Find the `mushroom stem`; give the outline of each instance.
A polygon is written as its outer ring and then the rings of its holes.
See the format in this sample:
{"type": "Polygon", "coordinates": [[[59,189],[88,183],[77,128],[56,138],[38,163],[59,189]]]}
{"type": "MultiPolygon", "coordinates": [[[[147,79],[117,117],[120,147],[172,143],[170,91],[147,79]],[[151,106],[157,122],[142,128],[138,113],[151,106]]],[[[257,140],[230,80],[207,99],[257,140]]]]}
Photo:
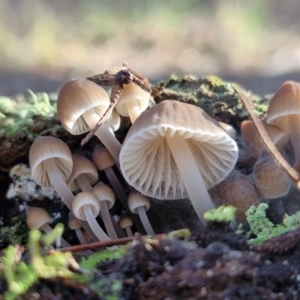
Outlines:
{"type": "Polygon", "coordinates": [[[179,136],[175,137],[171,137],[167,135],[166,138],[168,144],[174,160],[177,166],[188,194],[189,198],[192,203],[193,207],[202,223],[205,224],[206,222],[203,217],[204,212],[211,209],[215,207],[209,195],[206,187],[201,173],[198,168],[197,163],[187,141],[179,136]]]}
{"type": "Polygon", "coordinates": [[[100,201],[100,213],[109,237],[112,239],[117,239],[118,237],[114,228],[109,210],[108,208],[107,201],[100,201]]]}
{"type": "MultiPolygon", "coordinates": [[[[60,237],[58,242],[57,243],[57,248],[60,248],[60,246],[65,247],[69,247],[71,246],[66,240],[61,237],[60,237]]],[[[45,224],[44,224],[39,228],[42,229],[44,232],[49,233],[53,231],[53,230],[47,223],[45,224]]]]}
{"type": "Polygon", "coordinates": [[[81,244],[87,244],[87,242],[80,228],[79,228],[75,229],[75,230],[77,237],[81,244]]]}
{"type": "MultiPolygon", "coordinates": [[[[109,130],[105,124],[103,123],[97,130],[94,135],[96,135],[102,143],[109,151],[115,160],[117,165],[119,165],[119,156],[121,148],[121,144],[109,130]]],[[[82,116],[84,119],[89,128],[93,129],[99,120],[99,115],[91,111],[86,111],[82,116]]]]}
{"type": "Polygon", "coordinates": [[[84,207],[83,207],[86,218],[86,219],[92,230],[100,241],[106,241],[111,240],[102,229],[97,222],[91,209],[91,206],[89,205],[84,205],[84,207]]]}
{"type": "Polygon", "coordinates": [[[86,174],[81,174],[75,179],[78,185],[82,191],[91,191],[92,187],[90,182],[87,179],[85,175],[86,174]]]}
{"type": "Polygon", "coordinates": [[[126,233],[128,237],[134,236],[133,235],[131,228],[129,226],[125,228],[126,233]]]}
{"type": "MultiPolygon", "coordinates": [[[[58,168],[53,159],[48,159],[44,161],[45,166],[48,172],[49,173],[47,173],[50,179],[50,181],[70,211],[72,211],[72,201],[74,197],[73,193],[70,190],[64,181],[58,176],[57,175],[59,171],[58,168]]],[[[86,222],[79,220],[79,221],[94,241],[98,241],[91,229],[86,222]]]]}
{"type": "Polygon", "coordinates": [[[128,113],[132,124],[133,124],[140,115],[142,112],[139,105],[137,101],[129,101],[131,102],[127,102],[126,106],[127,106],[128,113]]]}
{"type": "Polygon", "coordinates": [[[155,234],[151,225],[146,214],[146,210],[145,210],[144,206],[140,206],[136,208],[138,209],[137,210],[144,227],[147,234],[151,235],[155,235],[155,234]]]}

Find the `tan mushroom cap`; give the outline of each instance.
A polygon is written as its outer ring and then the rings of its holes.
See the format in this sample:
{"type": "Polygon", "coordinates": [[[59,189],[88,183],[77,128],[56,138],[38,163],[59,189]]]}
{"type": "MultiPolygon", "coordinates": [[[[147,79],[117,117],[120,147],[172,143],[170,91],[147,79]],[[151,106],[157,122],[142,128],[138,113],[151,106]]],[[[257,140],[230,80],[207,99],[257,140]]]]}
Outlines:
{"type": "Polygon", "coordinates": [[[98,169],[102,171],[103,170],[113,166],[115,163],[115,162],[112,156],[108,150],[104,147],[100,145],[97,145],[94,150],[93,153],[92,158],[93,162],[97,168],[98,169]]]}
{"type": "Polygon", "coordinates": [[[132,219],[128,216],[125,216],[121,217],[121,218],[119,222],[121,228],[131,227],[133,224],[133,223],[132,219]]]}
{"type": "Polygon", "coordinates": [[[98,180],[99,179],[98,172],[96,167],[90,160],[83,156],[74,154],[73,156],[72,154],[73,162],[73,169],[71,174],[69,178],[66,182],[71,191],[75,191],[81,189],[80,185],[78,181],[79,176],[85,176],[86,179],[89,183],[91,185],[95,184],[98,180]]]}
{"type": "Polygon", "coordinates": [[[291,81],[287,81],[282,85],[272,98],[269,103],[267,111],[266,118],[267,123],[276,125],[285,131],[290,127],[290,121],[288,117],[290,115],[300,114],[300,83],[293,82],[291,81]]]}
{"type": "Polygon", "coordinates": [[[222,181],[233,168],[236,162],[238,155],[238,149],[236,144],[214,119],[210,117],[201,109],[193,105],[186,104],[171,100],[166,100],[146,111],[132,126],[127,135],[121,150],[120,159],[121,169],[125,178],[129,184],[145,195],[159,199],[182,199],[187,197],[187,192],[165,138],[172,137],[178,138],[179,144],[181,139],[185,139],[194,156],[197,160],[197,164],[207,188],[211,187],[222,181]]]}
{"type": "Polygon", "coordinates": [[[118,113],[122,116],[129,116],[130,114],[128,110],[128,106],[137,106],[141,112],[142,112],[148,108],[150,100],[150,95],[149,93],[145,91],[136,84],[132,82],[124,86],[124,88],[120,97],[115,107],[118,113]]]}
{"type": "Polygon", "coordinates": [[[108,209],[111,209],[113,206],[114,205],[116,196],[115,195],[112,189],[108,186],[101,182],[99,182],[93,187],[92,192],[92,193],[96,195],[99,201],[106,201],[108,206],[108,209]]]}
{"type": "Polygon", "coordinates": [[[73,230],[77,229],[82,228],[82,225],[81,224],[75,216],[73,216],[69,218],[68,224],[69,228],[73,230]]]}
{"type": "Polygon", "coordinates": [[[131,212],[137,214],[138,214],[138,207],[144,207],[145,211],[147,211],[150,207],[150,201],[149,197],[146,196],[137,191],[131,191],[128,197],[128,206],[131,212]]]}
{"type": "Polygon", "coordinates": [[[38,136],[35,140],[30,149],[29,158],[31,173],[34,180],[40,185],[44,187],[52,187],[47,171],[44,164],[45,160],[52,160],[52,163],[54,163],[59,171],[62,178],[65,182],[68,179],[72,171],[73,164],[71,152],[68,146],[62,141],[54,137],[48,136],[38,136]]]}
{"type": "Polygon", "coordinates": [[[49,214],[45,209],[36,207],[29,207],[27,213],[27,224],[30,229],[38,229],[40,228],[51,221],[51,218],[49,214]]]}
{"type": "Polygon", "coordinates": [[[77,80],[69,80],[63,85],[59,92],[57,105],[58,115],[63,127],[69,132],[74,135],[82,134],[91,130],[96,124],[96,123],[106,111],[110,104],[109,96],[103,88],[91,81],[87,80],[77,80]],[[84,121],[83,115],[91,120],[88,122],[84,121]]]}
{"type": "Polygon", "coordinates": [[[76,218],[80,219],[81,220],[86,220],[86,215],[85,215],[83,207],[86,205],[90,206],[92,212],[95,218],[99,215],[100,209],[100,203],[96,196],[90,192],[81,192],[74,197],[72,204],[72,211],[76,218]]]}

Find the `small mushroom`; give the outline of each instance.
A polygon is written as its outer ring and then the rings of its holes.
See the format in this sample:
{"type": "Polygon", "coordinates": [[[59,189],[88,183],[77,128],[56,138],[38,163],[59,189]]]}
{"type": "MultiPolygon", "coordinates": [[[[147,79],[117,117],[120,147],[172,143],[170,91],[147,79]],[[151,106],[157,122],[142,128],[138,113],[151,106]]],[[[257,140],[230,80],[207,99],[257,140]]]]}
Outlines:
{"type": "Polygon", "coordinates": [[[246,218],[245,213],[249,209],[251,205],[256,205],[260,203],[262,199],[259,193],[255,187],[253,178],[252,176],[243,174],[239,171],[233,170],[222,182],[215,186],[210,190],[210,194],[217,206],[224,205],[232,205],[237,208],[236,217],[237,222],[245,222],[246,218]]]}
{"type": "Polygon", "coordinates": [[[72,212],[78,219],[82,220],[87,221],[90,227],[94,233],[100,241],[107,241],[111,239],[107,235],[102,229],[96,220],[96,218],[99,214],[100,210],[100,204],[97,198],[93,193],[89,192],[81,192],[75,196],[72,205],[72,212]]]}
{"type": "Polygon", "coordinates": [[[85,157],[81,155],[74,154],[72,155],[73,163],[73,169],[71,174],[68,180],[67,179],[67,184],[71,191],[76,191],[81,189],[83,191],[89,191],[92,189],[92,185],[96,183],[99,179],[98,172],[95,166],[90,160],[85,157]]]}
{"type": "Polygon", "coordinates": [[[131,228],[132,224],[133,226],[133,222],[132,220],[129,216],[126,215],[122,216],[119,222],[121,228],[126,230],[127,236],[133,236],[133,235],[131,228]]]}
{"type": "Polygon", "coordinates": [[[145,91],[136,84],[132,82],[124,86],[121,94],[115,107],[118,113],[122,116],[129,116],[132,124],[138,118],[140,114],[148,108],[151,97],[149,93],[145,91]]]}
{"type": "Polygon", "coordinates": [[[276,125],[286,133],[289,134],[292,143],[295,156],[296,160],[300,159],[300,130],[299,132],[300,124],[300,83],[290,82],[292,81],[288,81],[283,84],[270,100],[267,111],[266,116],[266,122],[269,124],[276,125]]]}
{"type": "Polygon", "coordinates": [[[81,244],[87,244],[87,242],[81,230],[82,226],[76,217],[71,213],[69,213],[69,218],[68,225],[71,230],[75,230],[77,237],[81,244]]]}
{"type": "MultiPolygon", "coordinates": [[[[47,211],[45,209],[36,207],[29,207],[27,211],[27,224],[30,229],[40,229],[47,233],[48,233],[52,232],[52,228],[47,224],[51,222],[51,218],[47,211]]],[[[67,241],[62,238],[60,238],[59,245],[61,242],[62,247],[71,247],[71,246],[67,241]]]]}
{"type": "Polygon", "coordinates": [[[131,127],[126,137],[120,153],[120,164],[123,175],[127,182],[143,194],[158,199],[166,199],[170,200],[183,199],[189,197],[198,216],[202,223],[206,223],[203,217],[204,212],[215,207],[208,193],[208,189],[222,181],[234,167],[238,156],[238,146],[215,120],[210,117],[201,109],[193,105],[170,100],[166,100],[144,112],[131,127]]]}
{"type": "MultiPolygon", "coordinates": [[[[94,164],[90,160],[83,156],[74,154],[72,155],[73,161],[73,170],[69,179],[68,178],[67,184],[72,191],[76,191],[81,189],[83,191],[92,191],[92,185],[96,183],[99,177],[98,172],[94,164]]],[[[116,221],[113,218],[111,221],[115,229],[118,233],[120,237],[124,236],[123,232],[116,221]]]]}
{"type": "Polygon", "coordinates": [[[112,239],[116,239],[118,238],[115,230],[112,223],[112,219],[109,213],[109,208],[110,210],[113,206],[115,202],[115,195],[112,189],[106,185],[101,182],[100,182],[95,185],[91,191],[92,193],[96,195],[100,203],[100,212],[106,229],[109,237],[112,239]]]}
{"type": "Polygon", "coordinates": [[[263,198],[273,199],[281,197],[286,195],[289,191],[291,187],[291,180],[284,170],[277,164],[272,156],[268,153],[264,152],[259,158],[256,162],[253,169],[253,175],[256,188],[259,190],[263,198]]]}
{"type": "MultiPolygon", "coordinates": [[[[246,148],[251,156],[257,159],[262,153],[265,148],[263,143],[255,126],[253,122],[254,121],[246,120],[241,123],[241,134],[243,142],[246,148]]],[[[269,136],[275,145],[280,148],[287,144],[288,140],[288,135],[283,132],[280,128],[274,125],[267,124],[264,120],[262,122],[269,136]]]]}
{"type": "Polygon", "coordinates": [[[127,196],[121,184],[112,167],[116,164],[115,163],[111,155],[107,149],[101,145],[97,145],[93,152],[92,159],[94,163],[98,170],[104,171],[114,191],[129,215],[133,220],[138,229],[142,232],[143,228],[141,223],[138,217],[129,210],[127,203],[127,196]]]}
{"type": "MultiPolygon", "coordinates": [[[[103,88],[89,80],[70,80],[65,83],[60,90],[57,105],[58,115],[63,127],[69,132],[74,135],[77,135],[85,133],[93,129],[98,121],[107,110],[110,104],[109,96],[103,88]]],[[[95,134],[110,152],[118,164],[119,160],[119,154],[121,147],[120,143],[109,130],[104,123],[98,129],[95,134]]]]}
{"type": "Polygon", "coordinates": [[[150,235],[154,235],[155,234],[147,216],[146,212],[150,207],[150,201],[149,197],[143,196],[140,192],[136,191],[131,191],[128,197],[128,206],[132,213],[138,214],[145,229],[146,233],[150,235]]]}
{"type": "Polygon", "coordinates": [[[115,109],[114,109],[109,117],[105,122],[106,127],[107,127],[112,134],[120,128],[121,120],[120,116],[115,109]]]}

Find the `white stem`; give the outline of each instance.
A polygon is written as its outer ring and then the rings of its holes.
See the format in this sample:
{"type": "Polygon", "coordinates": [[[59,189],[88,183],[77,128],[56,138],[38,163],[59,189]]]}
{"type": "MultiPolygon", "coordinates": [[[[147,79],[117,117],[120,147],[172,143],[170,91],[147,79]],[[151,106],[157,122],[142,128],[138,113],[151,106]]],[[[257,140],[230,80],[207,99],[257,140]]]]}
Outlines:
{"type": "Polygon", "coordinates": [[[150,223],[148,218],[146,214],[146,212],[144,206],[141,206],[137,208],[137,210],[143,225],[147,234],[150,235],[155,235],[155,234],[150,223]]]}
{"type": "Polygon", "coordinates": [[[103,221],[109,237],[112,239],[116,239],[118,238],[113,226],[111,217],[109,213],[107,202],[108,201],[100,201],[100,211],[102,218],[103,221]]]}
{"type": "Polygon", "coordinates": [[[201,173],[197,165],[196,161],[192,152],[186,140],[178,136],[168,137],[167,135],[166,139],[168,144],[174,160],[177,166],[182,179],[188,194],[189,198],[192,203],[195,210],[199,218],[204,225],[206,222],[203,217],[204,212],[211,209],[215,207],[209,195],[206,187],[201,173]]]}
{"type": "MultiPolygon", "coordinates": [[[[72,211],[72,203],[74,196],[60,175],[59,177],[60,172],[55,163],[53,159],[48,159],[44,161],[45,167],[51,183],[70,211],[72,211]]],[[[92,231],[88,225],[85,221],[79,220],[80,223],[95,242],[97,239],[92,231]]]]}
{"type": "Polygon", "coordinates": [[[136,121],[136,120],[141,114],[141,112],[140,107],[136,101],[132,101],[127,103],[127,108],[130,119],[132,124],[136,121]]]}
{"type": "Polygon", "coordinates": [[[80,188],[83,192],[90,191],[92,190],[92,187],[90,183],[87,179],[85,175],[86,174],[80,174],[76,179],[75,178],[76,182],[80,188]]]}
{"type": "Polygon", "coordinates": [[[97,222],[95,218],[91,209],[90,205],[84,205],[83,207],[86,218],[86,219],[92,230],[97,237],[100,241],[107,241],[111,240],[102,229],[97,222]]]}
{"type": "Polygon", "coordinates": [[[133,235],[131,228],[129,226],[125,228],[125,230],[127,234],[128,237],[134,236],[133,235]]]}
{"type": "Polygon", "coordinates": [[[81,244],[87,244],[85,237],[84,237],[82,232],[80,228],[76,228],[78,229],[75,229],[75,231],[79,241],[80,241],[81,244]]]}
{"type": "Polygon", "coordinates": [[[143,232],[142,224],[141,223],[138,216],[130,211],[127,204],[127,196],[125,192],[113,170],[111,167],[107,167],[109,168],[104,169],[104,171],[112,187],[116,194],[118,199],[119,199],[126,210],[129,216],[130,216],[140,232],[143,232]]]}

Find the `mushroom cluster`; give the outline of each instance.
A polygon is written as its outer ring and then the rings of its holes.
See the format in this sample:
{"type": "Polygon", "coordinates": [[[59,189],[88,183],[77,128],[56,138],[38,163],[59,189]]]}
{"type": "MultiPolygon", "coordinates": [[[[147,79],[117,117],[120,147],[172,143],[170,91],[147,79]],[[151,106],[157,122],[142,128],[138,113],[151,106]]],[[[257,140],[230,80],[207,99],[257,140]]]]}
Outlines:
{"type": "MultiPolygon", "coordinates": [[[[203,216],[206,211],[220,205],[229,204],[237,206],[237,220],[241,222],[245,221],[245,211],[252,205],[268,199],[275,199],[287,195],[290,190],[291,180],[266,151],[251,121],[244,121],[241,125],[241,138],[232,126],[217,121],[197,106],[172,100],[165,100],[149,109],[150,94],[133,80],[135,74],[125,73],[130,79],[118,78],[119,73],[107,73],[108,79],[115,78],[111,96],[94,80],[71,80],[65,83],[60,90],[57,105],[58,115],[62,125],[70,134],[78,135],[91,131],[101,142],[94,150],[91,161],[83,156],[73,154],[64,142],[53,137],[37,137],[32,146],[29,159],[32,175],[35,181],[43,187],[54,187],[73,215],[70,225],[77,233],[82,244],[89,240],[107,240],[133,234],[132,230],[153,235],[155,227],[149,219],[148,210],[152,199],[169,201],[189,198],[201,224],[206,224],[203,216]],[[120,127],[120,115],[130,117],[132,125],[129,130],[122,145],[113,133],[120,127]],[[119,224],[109,212],[116,204],[121,208],[121,219],[119,224]],[[235,164],[241,162],[245,157],[250,168],[247,172],[235,164]],[[110,186],[101,182],[102,175],[110,186]],[[239,154],[238,143],[244,149],[239,154]],[[83,237],[83,232],[88,234],[87,238],[83,237]]],[[[286,82],[271,99],[264,125],[272,141],[284,155],[287,146],[292,140],[293,152],[292,161],[296,166],[300,166],[300,138],[298,129],[298,110],[297,101],[300,101],[300,84],[286,82]]]]}

